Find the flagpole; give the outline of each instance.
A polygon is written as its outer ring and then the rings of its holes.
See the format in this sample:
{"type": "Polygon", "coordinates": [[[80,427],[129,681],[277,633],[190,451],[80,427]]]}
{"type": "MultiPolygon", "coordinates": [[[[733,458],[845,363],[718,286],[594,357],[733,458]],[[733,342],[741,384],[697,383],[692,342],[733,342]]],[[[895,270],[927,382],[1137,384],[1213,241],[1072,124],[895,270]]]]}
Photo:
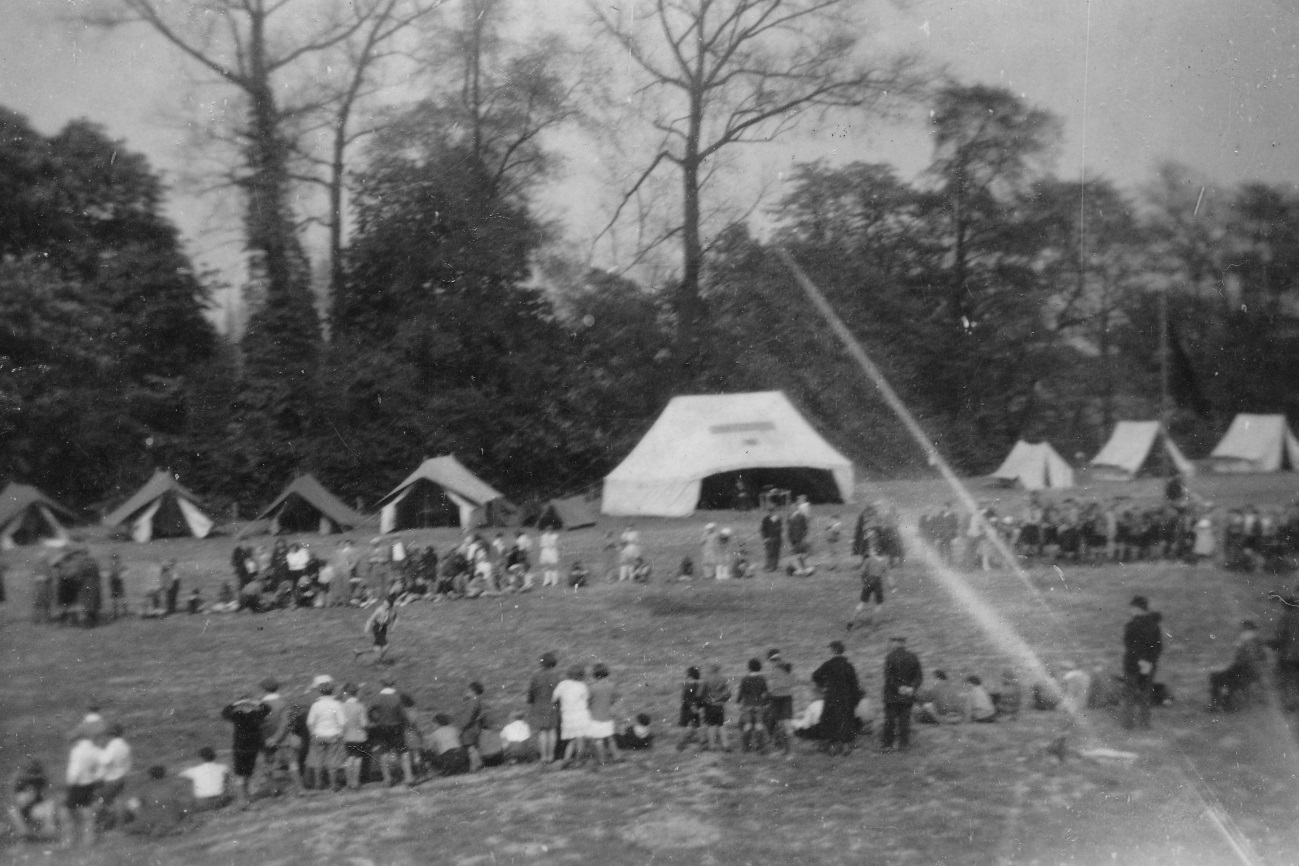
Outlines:
{"type": "MultiPolygon", "coordinates": [[[[1159,291],[1159,343],[1160,365],[1160,422],[1163,435],[1167,438],[1169,429],[1169,338],[1168,295],[1170,287],[1166,285],[1159,291]]],[[[1165,468],[1169,471],[1165,474],[1171,474],[1171,460],[1165,453],[1165,468]]]]}

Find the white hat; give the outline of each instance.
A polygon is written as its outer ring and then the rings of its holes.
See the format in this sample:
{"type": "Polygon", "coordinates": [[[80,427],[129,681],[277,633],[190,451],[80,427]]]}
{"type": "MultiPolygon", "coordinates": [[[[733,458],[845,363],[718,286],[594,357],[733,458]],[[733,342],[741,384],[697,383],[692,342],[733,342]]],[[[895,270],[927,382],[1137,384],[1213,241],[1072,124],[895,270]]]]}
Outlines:
{"type": "Polygon", "coordinates": [[[325,674],[315,676],[312,682],[312,687],[317,688],[323,685],[333,683],[333,676],[326,674],[325,674]]]}
{"type": "Polygon", "coordinates": [[[717,524],[712,522],[708,522],[705,527],[706,530],[711,530],[716,528],[717,524]]]}

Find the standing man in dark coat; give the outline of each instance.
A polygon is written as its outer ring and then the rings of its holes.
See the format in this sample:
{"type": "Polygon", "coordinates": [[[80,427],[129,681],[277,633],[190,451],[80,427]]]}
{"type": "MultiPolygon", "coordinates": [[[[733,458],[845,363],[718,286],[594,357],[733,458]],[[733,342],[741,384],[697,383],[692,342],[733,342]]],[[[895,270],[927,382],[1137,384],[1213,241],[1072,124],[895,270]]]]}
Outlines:
{"type": "Polygon", "coordinates": [[[1281,600],[1284,606],[1274,637],[1267,643],[1276,653],[1276,682],[1280,695],[1283,709],[1289,713],[1299,708],[1299,598],[1288,596],[1281,600]]]}
{"type": "Polygon", "coordinates": [[[1121,724],[1127,730],[1135,725],[1145,728],[1150,728],[1150,713],[1156,668],[1162,649],[1161,613],[1149,611],[1147,598],[1137,594],[1130,603],[1132,615],[1124,630],[1124,651],[1123,666],[1124,688],[1121,724]]]}
{"type": "Polygon", "coordinates": [[[838,640],[830,642],[829,647],[834,655],[813,672],[812,680],[823,691],[824,707],[820,723],[824,732],[821,748],[829,753],[846,755],[851,752],[856,733],[855,709],[863,696],[854,666],[844,657],[845,645],[838,640]]]}
{"type": "Polygon", "coordinates": [[[881,751],[892,752],[895,736],[900,749],[909,749],[910,741],[911,707],[923,679],[921,664],[917,656],[906,648],[906,637],[896,636],[890,639],[891,648],[885,659],[883,696],[884,712],[881,751]]]}
{"type": "Polygon", "coordinates": [[[769,502],[765,514],[760,523],[760,536],[763,542],[765,557],[765,572],[774,572],[778,569],[782,544],[783,526],[783,521],[774,504],[769,502]]]}

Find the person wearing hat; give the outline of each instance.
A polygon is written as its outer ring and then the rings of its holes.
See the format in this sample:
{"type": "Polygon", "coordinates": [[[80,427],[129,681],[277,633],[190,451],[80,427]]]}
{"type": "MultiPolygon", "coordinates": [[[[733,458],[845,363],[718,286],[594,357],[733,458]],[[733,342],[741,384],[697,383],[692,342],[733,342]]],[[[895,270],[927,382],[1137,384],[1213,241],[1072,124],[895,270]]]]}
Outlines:
{"type": "Polygon", "coordinates": [[[1161,613],[1149,611],[1148,598],[1136,594],[1130,603],[1131,616],[1124,629],[1123,675],[1124,679],[1121,724],[1127,730],[1135,726],[1150,728],[1150,711],[1153,698],[1155,673],[1162,650],[1161,613]]]}
{"type": "Polygon", "coordinates": [[[855,710],[863,695],[854,666],[844,657],[845,645],[836,639],[828,644],[833,656],[813,672],[812,681],[823,692],[824,706],[821,721],[824,737],[821,744],[822,750],[834,754],[850,754],[856,735],[855,710]]]}
{"type": "Polygon", "coordinates": [[[340,788],[346,787],[345,766],[346,751],[343,742],[343,734],[346,721],[341,702],[334,695],[335,687],[333,679],[330,675],[321,675],[314,678],[313,685],[320,696],[314,701],[307,714],[307,727],[310,734],[310,742],[307,765],[313,787],[320,790],[328,790],[333,786],[340,788]]]}
{"type": "Polygon", "coordinates": [[[911,708],[923,680],[923,674],[919,658],[906,647],[906,639],[902,636],[894,636],[890,641],[890,650],[885,659],[883,674],[883,689],[884,719],[882,734],[881,751],[888,752],[893,750],[895,740],[902,751],[910,747],[911,708]]]}
{"type": "Polygon", "coordinates": [[[558,709],[553,698],[555,690],[562,679],[557,670],[557,658],[554,652],[545,652],[540,656],[538,669],[531,677],[526,697],[528,708],[528,722],[531,730],[535,732],[540,759],[543,764],[554,762],[560,718],[558,709]]]}
{"type": "Polygon", "coordinates": [[[1255,683],[1261,681],[1266,654],[1263,644],[1258,635],[1256,624],[1250,619],[1241,623],[1241,632],[1237,639],[1233,662],[1224,670],[1211,672],[1209,678],[1209,690],[1210,694],[1209,711],[1214,712],[1222,710],[1229,711],[1237,709],[1239,697],[1255,683]]]}

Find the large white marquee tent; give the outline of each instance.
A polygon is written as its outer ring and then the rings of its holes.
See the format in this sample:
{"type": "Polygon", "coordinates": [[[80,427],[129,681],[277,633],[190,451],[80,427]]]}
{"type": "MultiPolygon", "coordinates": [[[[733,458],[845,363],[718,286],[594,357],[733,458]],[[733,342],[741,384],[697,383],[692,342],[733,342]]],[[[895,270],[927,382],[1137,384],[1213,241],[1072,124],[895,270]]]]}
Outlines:
{"type": "Polygon", "coordinates": [[[602,513],[619,516],[686,516],[696,511],[707,478],[734,473],[746,473],[750,482],[761,480],[766,471],[784,471],[790,473],[767,478],[802,480],[822,493],[821,500],[851,501],[855,472],[851,462],[823,439],[781,391],[679,396],[672,399],[647,433],[624,460],[604,479],[602,513]]]}

